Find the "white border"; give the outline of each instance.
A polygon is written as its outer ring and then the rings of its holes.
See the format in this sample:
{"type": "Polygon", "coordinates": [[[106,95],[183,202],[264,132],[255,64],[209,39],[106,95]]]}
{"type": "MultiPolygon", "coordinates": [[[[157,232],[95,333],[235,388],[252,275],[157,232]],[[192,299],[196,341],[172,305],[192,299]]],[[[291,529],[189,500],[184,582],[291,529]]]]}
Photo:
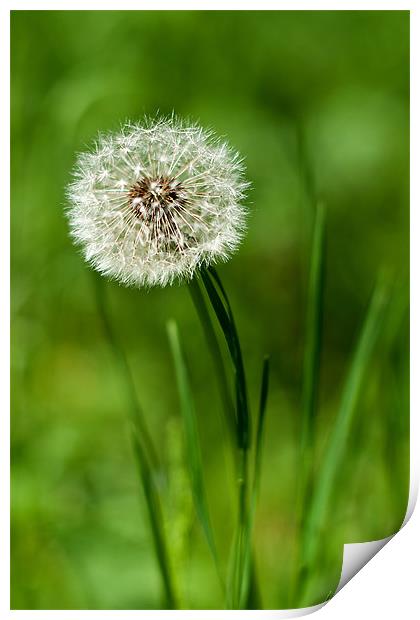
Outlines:
{"type": "Polygon", "coordinates": [[[318,2],[314,0],[290,0],[286,1],[262,0],[258,3],[253,0],[195,0],[162,0],[150,1],[122,0],[118,2],[112,2],[104,0],[90,0],[85,2],[81,0],[65,1],[58,3],[53,0],[34,1],[26,0],[17,0],[13,2],[2,2],[2,12],[13,10],[341,10],[412,10],[415,4],[414,0],[409,1],[397,0],[357,0],[341,2],[330,0],[318,2]]]}
{"type": "Polygon", "coordinates": [[[10,316],[10,240],[9,236],[10,222],[10,189],[9,185],[10,173],[10,156],[9,152],[10,136],[10,111],[9,104],[10,98],[9,77],[10,73],[9,18],[2,8],[1,21],[0,44],[2,64],[1,78],[2,82],[2,97],[0,97],[1,115],[0,139],[2,144],[2,156],[0,160],[0,183],[4,191],[4,203],[1,210],[0,237],[0,259],[1,277],[0,296],[1,321],[0,390],[2,397],[2,422],[0,432],[0,490],[1,494],[0,509],[1,539],[0,568],[0,610],[5,613],[4,606],[9,607],[10,560],[10,540],[9,536],[10,526],[10,445],[9,441],[10,433],[10,395],[9,372],[10,348],[9,332],[10,316]]]}
{"type": "MultiPolygon", "coordinates": [[[[118,4],[98,0],[94,1],[55,2],[50,0],[42,2],[3,2],[0,11],[0,46],[3,65],[0,103],[2,110],[0,136],[3,154],[0,169],[0,186],[3,190],[4,205],[1,210],[0,243],[0,267],[2,271],[1,302],[1,385],[3,421],[0,436],[0,492],[2,496],[0,516],[1,545],[0,560],[0,618],[30,619],[35,617],[73,620],[89,618],[153,616],[157,618],[170,615],[173,619],[190,618],[270,618],[293,617],[289,612],[287,616],[278,611],[161,611],[10,611],[10,584],[9,496],[10,490],[9,413],[10,403],[9,380],[9,321],[10,317],[9,268],[10,243],[9,238],[10,168],[9,145],[10,55],[9,10],[65,10],[84,9],[101,10],[108,9],[127,10],[152,9],[167,10],[171,9],[194,10],[200,9],[319,10],[411,10],[411,49],[412,85],[411,90],[412,110],[420,110],[420,99],[418,91],[418,76],[414,74],[420,62],[419,51],[419,13],[414,2],[382,1],[377,0],[345,2],[264,2],[235,1],[191,2],[166,2],[159,0],[144,2],[121,0],[118,4]]],[[[354,619],[355,614],[367,618],[371,616],[386,618],[412,618],[414,610],[418,610],[418,560],[420,517],[418,509],[404,528],[353,580],[318,613],[320,618],[354,619]]],[[[419,382],[416,375],[420,367],[420,323],[414,319],[420,316],[420,281],[418,277],[420,262],[419,246],[413,241],[418,239],[420,218],[418,181],[419,159],[414,137],[418,137],[419,124],[416,116],[412,115],[411,130],[412,141],[411,154],[411,204],[415,206],[411,210],[411,304],[413,320],[411,324],[411,441],[411,498],[417,493],[420,469],[419,430],[419,382]]]]}

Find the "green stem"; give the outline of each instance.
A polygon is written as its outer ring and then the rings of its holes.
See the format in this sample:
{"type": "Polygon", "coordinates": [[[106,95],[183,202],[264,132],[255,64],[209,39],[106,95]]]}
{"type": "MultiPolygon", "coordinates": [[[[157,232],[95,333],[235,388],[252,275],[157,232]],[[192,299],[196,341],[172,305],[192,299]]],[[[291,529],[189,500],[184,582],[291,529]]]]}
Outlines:
{"type": "Polygon", "coordinates": [[[163,582],[167,609],[177,609],[177,603],[176,590],[173,583],[167,542],[165,536],[165,532],[164,521],[158,492],[156,486],[152,473],[148,465],[136,433],[134,431],[133,438],[134,449],[138,464],[139,475],[142,482],[144,492],[146,499],[146,504],[148,511],[149,520],[152,532],[155,550],[163,582]]]}
{"type": "Polygon", "coordinates": [[[130,404],[130,416],[133,427],[133,436],[134,452],[137,462],[141,481],[146,502],[156,555],[164,587],[167,609],[176,609],[176,591],[172,578],[169,557],[168,546],[165,535],[164,523],[158,487],[155,474],[159,469],[159,463],[156,451],[146,425],[138,400],[133,376],[124,352],[114,332],[107,310],[102,281],[95,277],[95,295],[99,314],[102,320],[105,332],[116,362],[119,368],[121,377],[126,390],[127,400],[130,404]]]}
{"type": "Polygon", "coordinates": [[[93,275],[96,302],[99,315],[101,319],[107,339],[120,372],[126,392],[127,399],[130,404],[130,410],[132,421],[140,436],[143,448],[150,464],[154,470],[159,470],[160,466],[158,456],[144,418],[143,413],[139,404],[134,379],[126,355],[116,336],[109,317],[106,305],[104,286],[101,279],[93,275]]]}

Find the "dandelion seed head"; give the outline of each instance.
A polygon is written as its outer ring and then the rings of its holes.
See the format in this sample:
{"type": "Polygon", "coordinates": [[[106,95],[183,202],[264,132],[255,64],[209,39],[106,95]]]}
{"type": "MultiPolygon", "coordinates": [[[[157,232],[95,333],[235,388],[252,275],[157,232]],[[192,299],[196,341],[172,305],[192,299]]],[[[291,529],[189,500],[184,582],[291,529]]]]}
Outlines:
{"type": "Polygon", "coordinates": [[[167,285],[178,279],[191,278],[197,268],[228,259],[237,248],[244,234],[246,223],[246,210],[242,204],[248,184],[244,179],[244,167],[238,153],[209,132],[194,124],[190,125],[174,117],[146,120],[141,124],[125,124],[118,134],[100,135],[91,151],[79,154],[74,171],[74,180],[68,187],[69,206],[67,210],[72,238],[81,247],[87,261],[100,272],[126,285],[143,286],[167,285]]]}

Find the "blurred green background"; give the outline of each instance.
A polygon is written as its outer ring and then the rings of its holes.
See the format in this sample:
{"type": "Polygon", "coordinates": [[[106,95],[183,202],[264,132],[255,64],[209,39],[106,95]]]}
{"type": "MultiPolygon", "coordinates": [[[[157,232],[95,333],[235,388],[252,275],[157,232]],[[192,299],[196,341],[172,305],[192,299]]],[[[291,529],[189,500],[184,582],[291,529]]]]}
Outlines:
{"type": "MultiPolygon", "coordinates": [[[[12,607],[20,609],[152,609],[161,606],[161,586],[129,439],[124,392],[96,311],[91,272],[71,243],[64,214],[65,192],[76,152],[91,142],[98,130],[116,129],[122,121],[158,111],[192,117],[223,135],[244,154],[251,183],[249,232],[239,253],[219,270],[231,298],[244,350],[252,405],[257,404],[261,359],[267,351],[273,358],[261,494],[256,526],[256,561],[264,608],[287,607],[296,543],[295,503],[299,468],[305,311],[313,204],[307,197],[311,186],[327,207],[327,247],[320,407],[317,422],[317,461],[322,457],[352,352],[378,273],[384,269],[393,285],[389,309],[371,360],[323,535],[322,556],[314,583],[318,601],[334,590],[340,576],[342,543],[382,538],[397,530],[405,514],[408,482],[409,13],[396,11],[234,12],[14,11],[11,16],[12,52],[12,607]]],[[[178,398],[164,323],[171,317],[177,319],[190,364],[198,412],[210,506],[219,548],[226,562],[234,518],[233,477],[226,462],[219,415],[220,404],[211,361],[186,286],[135,292],[107,282],[106,291],[113,323],[134,371],[140,401],[169,473],[166,513],[185,607],[220,608],[223,602],[212,563],[193,512],[183,460],[178,398]]]]}

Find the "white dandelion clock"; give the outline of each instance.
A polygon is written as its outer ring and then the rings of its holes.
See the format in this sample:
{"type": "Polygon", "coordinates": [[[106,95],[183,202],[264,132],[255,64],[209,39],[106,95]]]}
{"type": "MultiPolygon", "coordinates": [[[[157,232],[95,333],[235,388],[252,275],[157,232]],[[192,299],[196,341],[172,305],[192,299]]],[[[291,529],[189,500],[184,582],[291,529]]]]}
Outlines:
{"type": "Polygon", "coordinates": [[[175,117],[171,117],[133,125],[127,123],[118,134],[100,136],[93,150],[79,156],[74,173],[74,181],[68,188],[69,207],[68,212],[72,237],[82,248],[85,257],[95,269],[127,285],[143,286],[166,285],[179,278],[191,278],[198,267],[226,260],[238,246],[245,230],[246,211],[242,203],[248,183],[244,180],[242,163],[238,154],[212,134],[196,125],[187,125],[175,117]]]}

